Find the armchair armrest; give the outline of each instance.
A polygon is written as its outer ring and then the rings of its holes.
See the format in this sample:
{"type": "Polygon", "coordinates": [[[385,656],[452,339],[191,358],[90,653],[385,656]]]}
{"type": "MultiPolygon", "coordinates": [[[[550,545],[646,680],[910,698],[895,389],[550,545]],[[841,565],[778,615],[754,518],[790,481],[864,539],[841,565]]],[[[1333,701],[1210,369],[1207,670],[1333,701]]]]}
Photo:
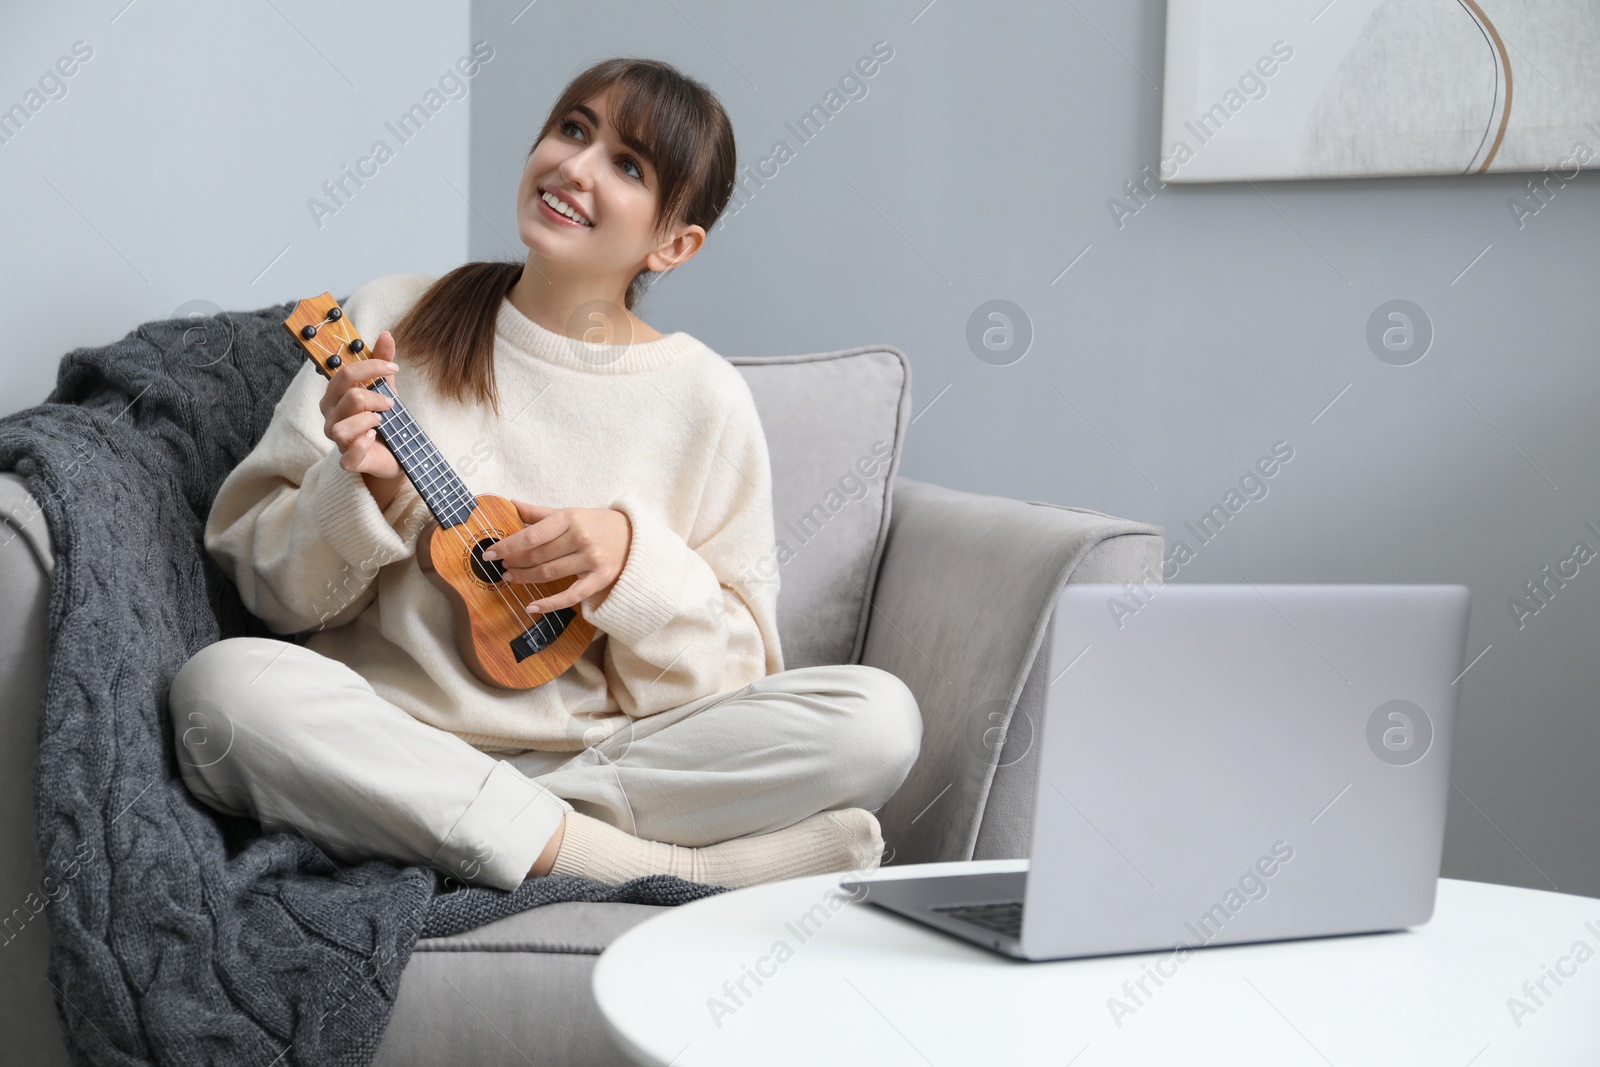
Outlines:
{"type": "Polygon", "coordinates": [[[1051,675],[1047,637],[1057,595],[1067,581],[1160,584],[1164,543],[1161,527],[1084,509],[963,492],[927,483],[898,479],[861,662],[897,674],[917,696],[924,722],[922,752],[901,788],[877,814],[886,840],[885,862],[903,863],[1025,857],[1029,850],[1037,733],[1051,675]]]}
{"type": "Polygon", "coordinates": [[[33,801],[34,767],[47,659],[47,621],[55,556],[48,521],[20,475],[0,471],[0,601],[7,609],[0,613],[0,899],[5,912],[0,918],[0,1033],[17,1062],[62,1067],[70,1063],[47,980],[50,939],[46,908],[66,890],[58,879],[43,880],[43,865],[38,852],[33,801]]]}

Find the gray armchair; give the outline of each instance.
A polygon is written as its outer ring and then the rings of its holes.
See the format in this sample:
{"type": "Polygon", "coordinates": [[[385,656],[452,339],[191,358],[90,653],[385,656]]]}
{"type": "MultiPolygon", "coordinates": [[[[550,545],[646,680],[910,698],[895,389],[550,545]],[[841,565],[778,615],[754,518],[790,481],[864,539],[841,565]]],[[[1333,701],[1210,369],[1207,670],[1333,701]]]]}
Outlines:
{"type": "MultiPolygon", "coordinates": [[[[895,673],[916,693],[924,718],[923,752],[903,786],[878,813],[886,841],[885,863],[1015,857],[1027,855],[1036,730],[1051,671],[1047,637],[1054,602],[1064,582],[1158,582],[1163,546],[1160,528],[1091,511],[962,492],[895,477],[910,409],[910,364],[896,348],[873,346],[822,354],[730,360],[745,374],[762,416],[773,466],[776,551],[748,580],[780,578],[779,621],[786,667],[860,661],[895,673]]],[[[456,936],[417,942],[375,1063],[388,1067],[457,1063],[625,1064],[603,1031],[589,986],[595,958],[615,936],[661,909],[633,904],[563,903],[542,906],[456,936]]],[[[50,938],[46,918],[26,903],[40,886],[32,791],[39,705],[43,689],[52,557],[49,531],[20,478],[7,472],[0,479],[0,729],[0,909],[0,1026],[8,1061],[50,1067],[68,1063],[46,974],[50,938]]]]}

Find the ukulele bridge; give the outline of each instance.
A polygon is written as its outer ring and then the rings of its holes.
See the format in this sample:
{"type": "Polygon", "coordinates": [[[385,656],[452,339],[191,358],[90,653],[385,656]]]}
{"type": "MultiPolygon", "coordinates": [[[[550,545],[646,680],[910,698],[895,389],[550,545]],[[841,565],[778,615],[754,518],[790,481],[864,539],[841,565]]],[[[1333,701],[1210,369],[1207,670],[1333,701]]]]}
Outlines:
{"type": "Polygon", "coordinates": [[[510,642],[510,646],[518,662],[523,660],[545,649],[561,635],[575,616],[575,610],[570,606],[543,615],[536,624],[510,642]]]}

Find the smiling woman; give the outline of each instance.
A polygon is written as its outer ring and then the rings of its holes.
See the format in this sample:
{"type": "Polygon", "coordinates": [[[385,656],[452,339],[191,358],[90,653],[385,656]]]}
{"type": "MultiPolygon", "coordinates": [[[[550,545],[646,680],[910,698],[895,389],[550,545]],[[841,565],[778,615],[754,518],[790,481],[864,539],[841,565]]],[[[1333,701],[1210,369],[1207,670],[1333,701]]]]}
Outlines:
{"type": "MultiPolygon", "coordinates": [[[[514,201],[526,261],[467,263],[442,276],[391,273],[368,282],[340,303],[347,327],[340,363],[308,364],[289,386],[259,444],[222,483],[206,523],[205,546],[238,587],[245,606],[278,634],[310,633],[301,644],[233,638],[202,649],[178,672],[170,694],[174,724],[200,709],[233,728],[226,759],[184,759],[186,785],[208,806],[280,828],[284,813],[332,858],[378,857],[431,867],[462,882],[514,890],[526,877],[575,873],[609,885],[656,873],[728,886],[876,865],[884,845],[874,811],[900,786],[920,750],[921,716],[909,687],[889,672],[855,663],[785,669],[777,624],[778,581],[746,581],[774,552],[771,466],[761,420],[742,372],[687,332],[656,332],[632,312],[647,280],[696,256],[731,197],[736,152],[731,122],[711,90],[660,61],[618,57],[583,71],[555,102],[526,158],[514,201]],[[547,621],[588,624],[581,653],[541,680],[516,688],[472,672],[450,604],[423,569],[448,563],[531,634],[547,621]],[[426,451],[481,456],[482,495],[436,473],[409,478],[426,451]],[[468,527],[456,502],[509,501],[494,521],[468,527]]],[[[203,735],[178,731],[180,751],[203,750],[203,735]]]]}
{"type": "Polygon", "coordinates": [[[492,325],[502,298],[547,330],[610,346],[658,340],[663,337],[632,313],[651,279],[696,255],[732,195],[736,158],[731,122],[711,91],[666,64],[642,59],[615,57],[580,73],[556,101],[529,151],[517,193],[518,232],[529,251],[526,261],[469,263],[443,276],[394,328],[395,343],[449,395],[496,405],[492,325]],[[574,299],[574,284],[616,294],[594,299],[574,299]]]}

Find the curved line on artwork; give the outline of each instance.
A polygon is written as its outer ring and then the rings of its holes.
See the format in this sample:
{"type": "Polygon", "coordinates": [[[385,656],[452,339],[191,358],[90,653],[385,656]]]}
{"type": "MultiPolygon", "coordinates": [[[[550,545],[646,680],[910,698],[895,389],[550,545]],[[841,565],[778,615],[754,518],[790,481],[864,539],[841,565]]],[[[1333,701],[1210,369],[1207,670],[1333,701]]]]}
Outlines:
{"type": "Polygon", "coordinates": [[[1473,22],[1474,27],[1478,29],[1490,54],[1494,86],[1492,91],[1490,112],[1486,120],[1483,134],[1469,159],[1468,163],[1461,173],[1466,174],[1472,171],[1474,162],[1478,159],[1488,141],[1490,131],[1494,128],[1495,117],[1493,104],[1499,98],[1500,88],[1500,73],[1497,55],[1492,42],[1483,27],[1461,0],[1457,0],[1458,4],[1473,22]]]}
{"type": "Polygon", "coordinates": [[[1496,28],[1475,0],[1459,0],[1469,9],[1490,35],[1498,52],[1505,77],[1505,96],[1498,129],[1495,139],[1483,162],[1477,169],[1477,173],[1483,173],[1487,171],[1503,142],[1511,111],[1513,94],[1513,76],[1508,54],[1503,41],[1496,28]]]}

